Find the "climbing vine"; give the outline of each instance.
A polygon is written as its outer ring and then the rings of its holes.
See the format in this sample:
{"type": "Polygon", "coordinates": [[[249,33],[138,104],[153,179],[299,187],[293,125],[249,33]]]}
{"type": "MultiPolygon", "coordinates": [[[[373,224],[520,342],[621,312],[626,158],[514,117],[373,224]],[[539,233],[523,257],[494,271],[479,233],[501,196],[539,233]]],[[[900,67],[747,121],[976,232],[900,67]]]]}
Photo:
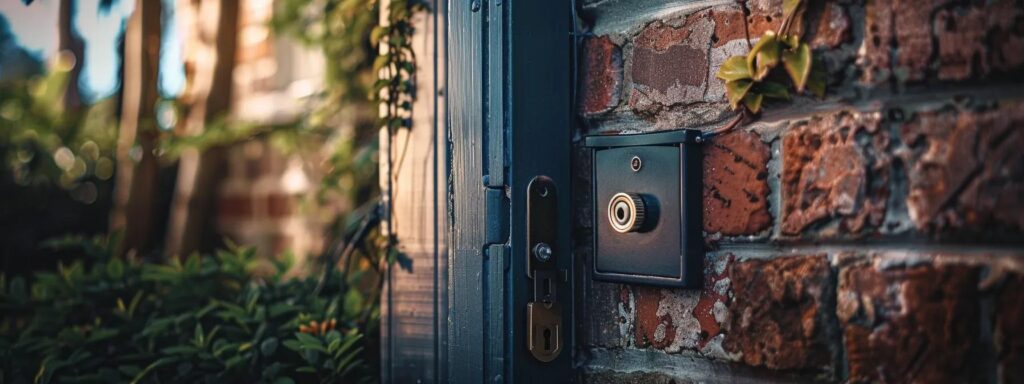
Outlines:
{"type": "Polygon", "coordinates": [[[807,91],[819,97],[823,97],[825,90],[825,72],[820,63],[815,61],[809,45],[801,41],[798,33],[793,33],[793,27],[802,17],[806,8],[806,2],[802,0],[783,0],[783,21],[778,31],[766,31],[745,56],[734,56],[727,59],[720,68],[716,77],[726,82],[727,99],[734,110],[742,108],[742,116],[760,113],[765,99],[787,100],[791,99],[790,88],[782,83],[788,78],[797,94],[807,91]],[[786,74],[777,70],[781,66],[786,74]]]}
{"type": "MultiPolygon", "coordinates": [[[[384,213],[378,206],[379,200],[371,197],[378,193],[377,163],[374,158],[387,162],[389,189],[394,190],[396,169],[393,151],[397,129],[411,129],[411,115],[416,89],[415,84],[416,58],[412,45],[414,26],[412,18],[418,13],[429,9],[424,0],[326,0],[309,2],[305,0],[286,0],[279,3],[272,23],[276,29],[322,50],[327,61],[325,97],[320,109],[308,120],[311,125],[330,125],[334,117],[347,111],[374,118],[357,121],[353,138],[339,142],[329,160],[330,167],[322,182],[321,190],[328,191],[343,188],[357,192],[348,194],[358,208],[339,221],[337,230],[342,234],[325,256],[325,278],[331,266],[339,264],[346,268],[351,267],[357,253],[363,255],[371,267],[381,272],[382,265],[397,262],[404,267],[408,266],[407,259],[398,251],[396,234],[391,230],[383,237],[374,229],[384,213]],[[378,131],[383,128],[387,130],[390,145],[386,153],[378,149],[378,131]]],[[[317,286],[318,291],[326,284],[323,278],[317,286]]]]}

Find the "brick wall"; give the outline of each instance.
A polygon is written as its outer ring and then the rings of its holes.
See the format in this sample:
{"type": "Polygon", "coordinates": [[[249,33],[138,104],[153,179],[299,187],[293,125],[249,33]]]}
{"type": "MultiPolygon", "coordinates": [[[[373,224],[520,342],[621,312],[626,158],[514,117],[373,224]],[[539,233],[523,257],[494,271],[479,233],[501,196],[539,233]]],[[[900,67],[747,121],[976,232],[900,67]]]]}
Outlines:
{"type": "MultiPolygon", "coordinates": [[[[580,358],[586,382],[630,382],[843,381],[856,382],[1024,382],[1024,182],[1024,1],[976,0],[815,1],[799,29],[829,70],[829,91],[824,101],[806,98],[770,105],[758,121],[705,143],[704,228],[708,245],[703,290],[667,289],[583,281],[580,358]]],[[[726,57],[747,52],[745,23],[751,38],[778,27],[782,20],[781,0],[748,0],[749,17],[734,1],[583,1],[578,7],[587,32],[580,58],[579,134],[633,133],[682,128],[715,129],[731,118],[722,83],[713,76],[726,57]]],[[[577,250],[581,260],[591,260],[589,174],[577,178],[577,250]]],[[[588,158],[581,147],[575,169],[586,169],[588,158]]]]}

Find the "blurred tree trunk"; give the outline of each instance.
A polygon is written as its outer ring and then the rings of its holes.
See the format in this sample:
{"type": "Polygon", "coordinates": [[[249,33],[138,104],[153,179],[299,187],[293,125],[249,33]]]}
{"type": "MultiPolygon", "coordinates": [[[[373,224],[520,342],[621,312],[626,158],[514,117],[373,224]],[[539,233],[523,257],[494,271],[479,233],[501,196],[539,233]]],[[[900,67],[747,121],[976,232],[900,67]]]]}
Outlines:
{"type": "Polygon", "coordinates": [[[119,250],[122,255],[132,252],[142,253],[152,251],[155,241],[154,230],[157,205],[158,179],[159,164],[154,152],[159,134],[155,116],[155,107],[158,97],[158,73],[161,37],[161,1],[147,0],[138,0],[125,32],[121,123],[117,146],[117,168],[114,209],[111,219],[110,229],[123,231],[123,241],[119,250]]]}
{"type": "Polygon", "coordinates": [[[59,9],[59,19],[58,23],[59,35],[59,50],[71,53],[75,57],[74,65],[69,74],[67,86],[64,96],[64,110],[70,112],[78,109],[81,105],[81,98],[78,84],[84,60],[84,42],[80,34],[77,33],[73,25],[73,18],[77,10],[77,6],[78,0],[60,0],[59,9]]]}
{"type": "MultiPolygon", "coordinates": [[[[188,111],[180,130],[182,135],[198,135],[208,128],[207,123],[219,119],[225,119],[230,111],[236,53],[239,10],[239,0],[206,1],[186,0],[177,4],[191,7],[194,20],[192,27],[193,32],[186,43],[192,66],[185,102],[188,111]]],[[[226,171],[226,148],[214,147],[201,152],[195,149],[184,150],[180,158],[176,188],[172,203],[167,236],[166,253],[171,256],[186,256],[192,252],[209,250],[215,240],[215,206],[219,182],[226,171]]]]}

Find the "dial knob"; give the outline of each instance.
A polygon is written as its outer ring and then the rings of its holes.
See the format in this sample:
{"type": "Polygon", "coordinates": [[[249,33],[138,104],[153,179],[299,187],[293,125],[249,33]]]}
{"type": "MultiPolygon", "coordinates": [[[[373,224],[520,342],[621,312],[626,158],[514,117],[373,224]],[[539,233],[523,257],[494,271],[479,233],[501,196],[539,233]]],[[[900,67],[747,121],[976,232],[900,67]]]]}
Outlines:
{"type": "Polygon", "coordinates": [[[637,232],[643,225],[646,214],[646,210],[644,202],[641,196],[635,193],[618,193],[613,196],[609,202],[607,212],[609,222],[614,230],[620,233],[637,232]]]}

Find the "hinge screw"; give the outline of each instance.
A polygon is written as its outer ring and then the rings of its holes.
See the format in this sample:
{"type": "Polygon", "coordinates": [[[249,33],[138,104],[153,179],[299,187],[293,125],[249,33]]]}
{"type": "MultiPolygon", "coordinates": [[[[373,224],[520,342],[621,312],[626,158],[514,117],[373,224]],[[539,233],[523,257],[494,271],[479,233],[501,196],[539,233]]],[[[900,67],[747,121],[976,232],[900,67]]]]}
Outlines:
{"type": "Polygon", "coordinates": [[[480,0],[472,0],[471,5],[471,10],[472,12],[476,12],[480,10],[481,6],[481,4],[480,0]]]}
{"type": "Polygon", "coordinates": [[[695,142],[698,144],[702,143],[704,139],[703,140],[703,136],[699,136],[695,137],[695,142]]]}
{"type": "Polygon", "coordinates": [[[550,260],[553,252],[550,246],[543,242],[539,242],[533,247],[532,252],[536,259],[542,262],[546,262],[550,260]]]}

